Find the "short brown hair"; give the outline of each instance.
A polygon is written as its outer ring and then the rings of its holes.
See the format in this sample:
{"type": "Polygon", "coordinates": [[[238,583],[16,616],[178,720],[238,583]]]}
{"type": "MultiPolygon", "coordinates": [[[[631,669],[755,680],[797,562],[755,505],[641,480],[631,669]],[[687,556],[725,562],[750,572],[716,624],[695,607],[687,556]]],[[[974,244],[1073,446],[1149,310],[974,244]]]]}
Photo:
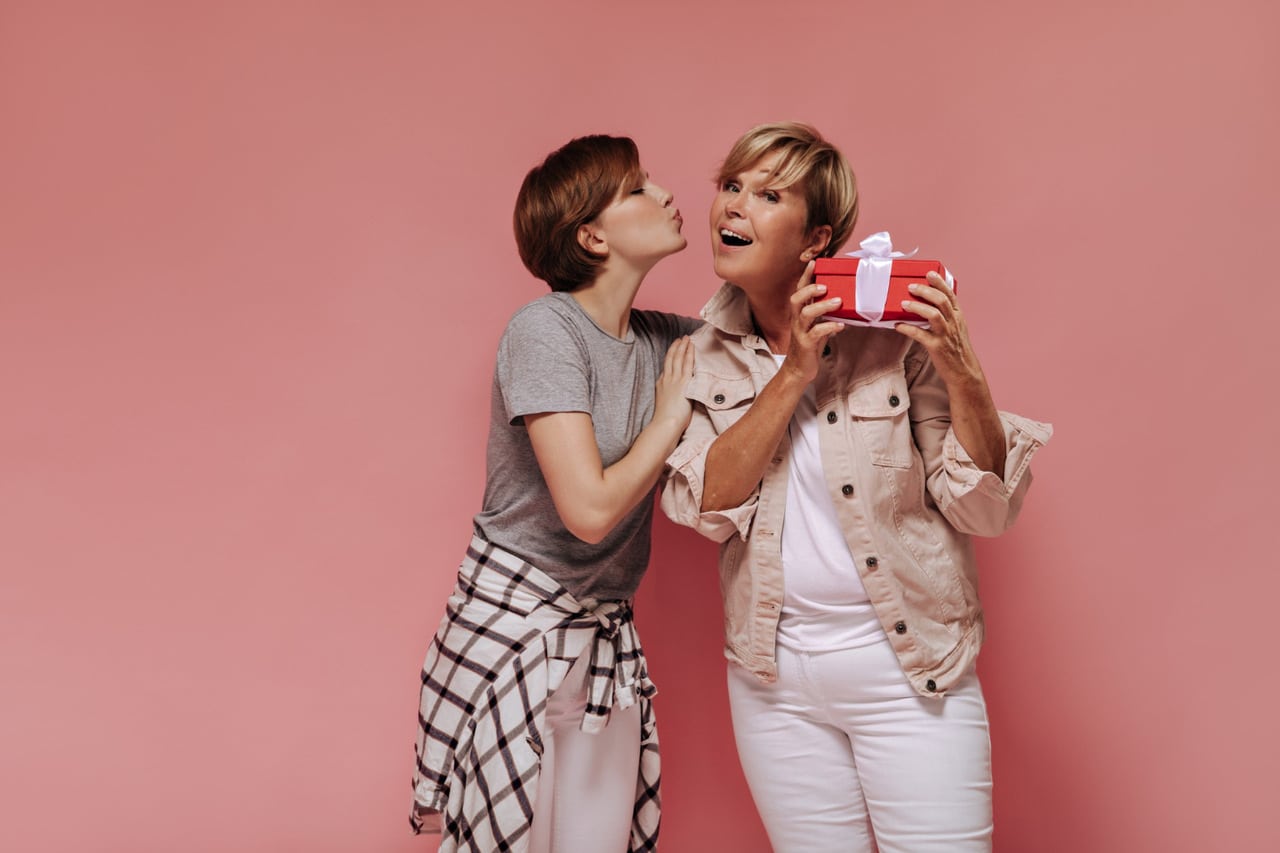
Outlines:
{"type": "Polygon", "coordinates": [[[769,154],[781,152],[771,178],[780,189],[802,182],[807,209],[806,231],[825,225],[832,227],[832,236],[820,256],[832,257],[850,236],[858,215],[857,179],[841,152],[828,142],[811,125],[795,122],[782,122],[761,125],[749,130],[733,146],[719,169],[716,182],[720,185],[754,166],[769,154]]]}
{"type": "Polygon", "coordinates": [[[513,217],[516,242],[522,262],[533,275],[545,281],[553,291],[572,291],[592,282],[605,259],[579,244],[578,233],[581,226],[593,220],[616,198],[623,187],[643,178],[636,145],[630,138],[601,135],[577,137],[547,156],[543,163],[528,172],[518,194],[513,217]]]}

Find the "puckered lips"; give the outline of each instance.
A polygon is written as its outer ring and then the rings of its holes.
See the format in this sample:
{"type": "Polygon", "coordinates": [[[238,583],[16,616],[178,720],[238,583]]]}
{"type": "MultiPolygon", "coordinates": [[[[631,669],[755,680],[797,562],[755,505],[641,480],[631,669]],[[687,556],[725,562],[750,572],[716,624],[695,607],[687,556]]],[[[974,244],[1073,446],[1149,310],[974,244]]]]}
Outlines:
{"type": "Polygon", "coordinates": [[[723,226],[719,228],[718,232],[721,245],[729,247],[743,247],[751,245],[753,241],[745,236],[729,228],[723,226]]]}

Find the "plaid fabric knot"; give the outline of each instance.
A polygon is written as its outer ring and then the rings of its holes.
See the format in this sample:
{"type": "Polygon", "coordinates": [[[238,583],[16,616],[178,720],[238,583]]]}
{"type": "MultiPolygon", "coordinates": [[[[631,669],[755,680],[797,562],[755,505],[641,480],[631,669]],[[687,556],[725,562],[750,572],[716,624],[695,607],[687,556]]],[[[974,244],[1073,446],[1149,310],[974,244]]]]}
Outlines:
{"type": "Polygon", "coordinates": [[[640,648],[630,604],[624,601],[609,601],[598,606],[590,612],[599,624],[591,650],[587,706],[581,727],[584,732],[595,733],[606,727],[613,708],[628,709],[642,697],[650,697],[656,693],[656,689],[649,678],[640,648]]]}
{"type": "Polygon", "coordinates": [[[496,850],[527,851],[541,754],[537,736],[548,697],[575,659],[588,652],[587,708],[580,728],[594,734],[605,727],[613,707],[626,708],[639,702],[641,713],[641,748],[629,850],[633,853],[655,850],[660,823],[660,760],[651,697],[657,693],[648,673],[629,601],[578,601],[554,579],[512,554],[475,537],[459,570],[459,583],[424,663],[411,825],[415,832],[441,832],[440,853],[491,853],[496,850]]]}
{"type": "Polygon", "coordinates": [[[593,608],[590,613],[600,624],[598,631],[605,637],[612,640],[625,620],[629,621],[633,616],[633,611],[628,601],[608,601],[593,608]]]}

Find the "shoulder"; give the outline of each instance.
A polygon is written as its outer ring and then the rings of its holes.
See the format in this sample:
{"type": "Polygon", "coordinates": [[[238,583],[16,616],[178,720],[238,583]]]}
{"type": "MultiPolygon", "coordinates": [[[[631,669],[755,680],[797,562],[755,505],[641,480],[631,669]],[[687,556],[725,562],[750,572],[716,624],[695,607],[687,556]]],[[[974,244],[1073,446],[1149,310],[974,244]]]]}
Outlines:
{"type": "Polygon", "coordinates": [[[551,327],[575,327],[576,313],[572,305],[566,304],[565,298],[572,299],[561,294],[552,293],[541,296],[516,310],[508,322],[506,331],[551,327]]]}
{"type": "MultiPolygon", "coordinates": [[[[745,398],[745,393],[730,393],[719,387],[725,382],[739,382],[746,383],[743,388],[763,383],[762,355],[754,348],[745,342],[743,336],[726,331],[707,323],[689,335],[694,351],[694,380],[689,389],[708,388],[707,399],[713,399],[716,393],[725,393],[731,399],[745,398]]],[[[702,399],[696,392],[687,395],[702,399]]]]}
{"type": "Polygon", "coordinates": [[[522,358],[549,357],[556,353],[567,353],[586,350],[584,334],[573,306],[565,304],[562,295],[552,293],[545,295],[519,308],[510,318],[499,343],[498,354],[500,363],[522,358]]]}
{"type": "Polygon", "coordinates": [[[664,348],[677,338],[690,334],[699,328],[703,323],[702,319],[664,312],[640,309],[632,309],[630,325],[635,335],[656,340],[663,344],[664,348]]]}
{"type": "Polygon", "coordinates": [[[902,357],[905,372],[909,379],[913,379],[920,374],[923,369],[930,364],[930,356],[921,344],[912,341],[902,357]]]}
{"type": "Polygon", "coordinates": [[[580,341],[582,337],[582,311],[571,304],[572,298],[564,294],[551,293],[543,296],[519,308],[508,321],[503,337],[504,341],[532,339],[561,339],[568,338],[580,341]]]}
{"type": "Polygon", "coordinates": [[[696,355],[719,353],[727,351],[738,351],[743,349],[743,336],[718,328],[710,323],[704,323],[690,334],[690,340],[695,350],[696,355]]]}

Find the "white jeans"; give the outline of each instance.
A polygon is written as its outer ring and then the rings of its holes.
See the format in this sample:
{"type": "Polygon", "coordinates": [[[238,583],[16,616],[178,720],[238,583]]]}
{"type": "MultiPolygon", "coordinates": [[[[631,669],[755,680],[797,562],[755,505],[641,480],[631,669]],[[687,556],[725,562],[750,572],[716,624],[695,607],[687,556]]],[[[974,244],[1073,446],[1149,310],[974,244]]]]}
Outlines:
{"type": "Polygon", "coordinates": [[[590,648],[571,667],[559,688],[549,697],[543,736],[544,745],[532,825],[530,853],[624,853],[628,849],[637,784],[640,750],[640,709],[638,704],[624,710],[615,707],[604,730],[592,735],[579,730],[587,702],[586,681],[590,648]]]}
{"type": "Polygon", "coordinates": [[[778,681],[767,685],[737,664],[729,664],[728,686],[735,736],[743,770],[775,853],[969,853],[991,851],[992,820],[990,746],[985,704],[976,676],[971,674],[944,697],[921,697],[910,687],[886,638],[867,646],[827,652],[809,652],[777,647],[778,681]]]}

